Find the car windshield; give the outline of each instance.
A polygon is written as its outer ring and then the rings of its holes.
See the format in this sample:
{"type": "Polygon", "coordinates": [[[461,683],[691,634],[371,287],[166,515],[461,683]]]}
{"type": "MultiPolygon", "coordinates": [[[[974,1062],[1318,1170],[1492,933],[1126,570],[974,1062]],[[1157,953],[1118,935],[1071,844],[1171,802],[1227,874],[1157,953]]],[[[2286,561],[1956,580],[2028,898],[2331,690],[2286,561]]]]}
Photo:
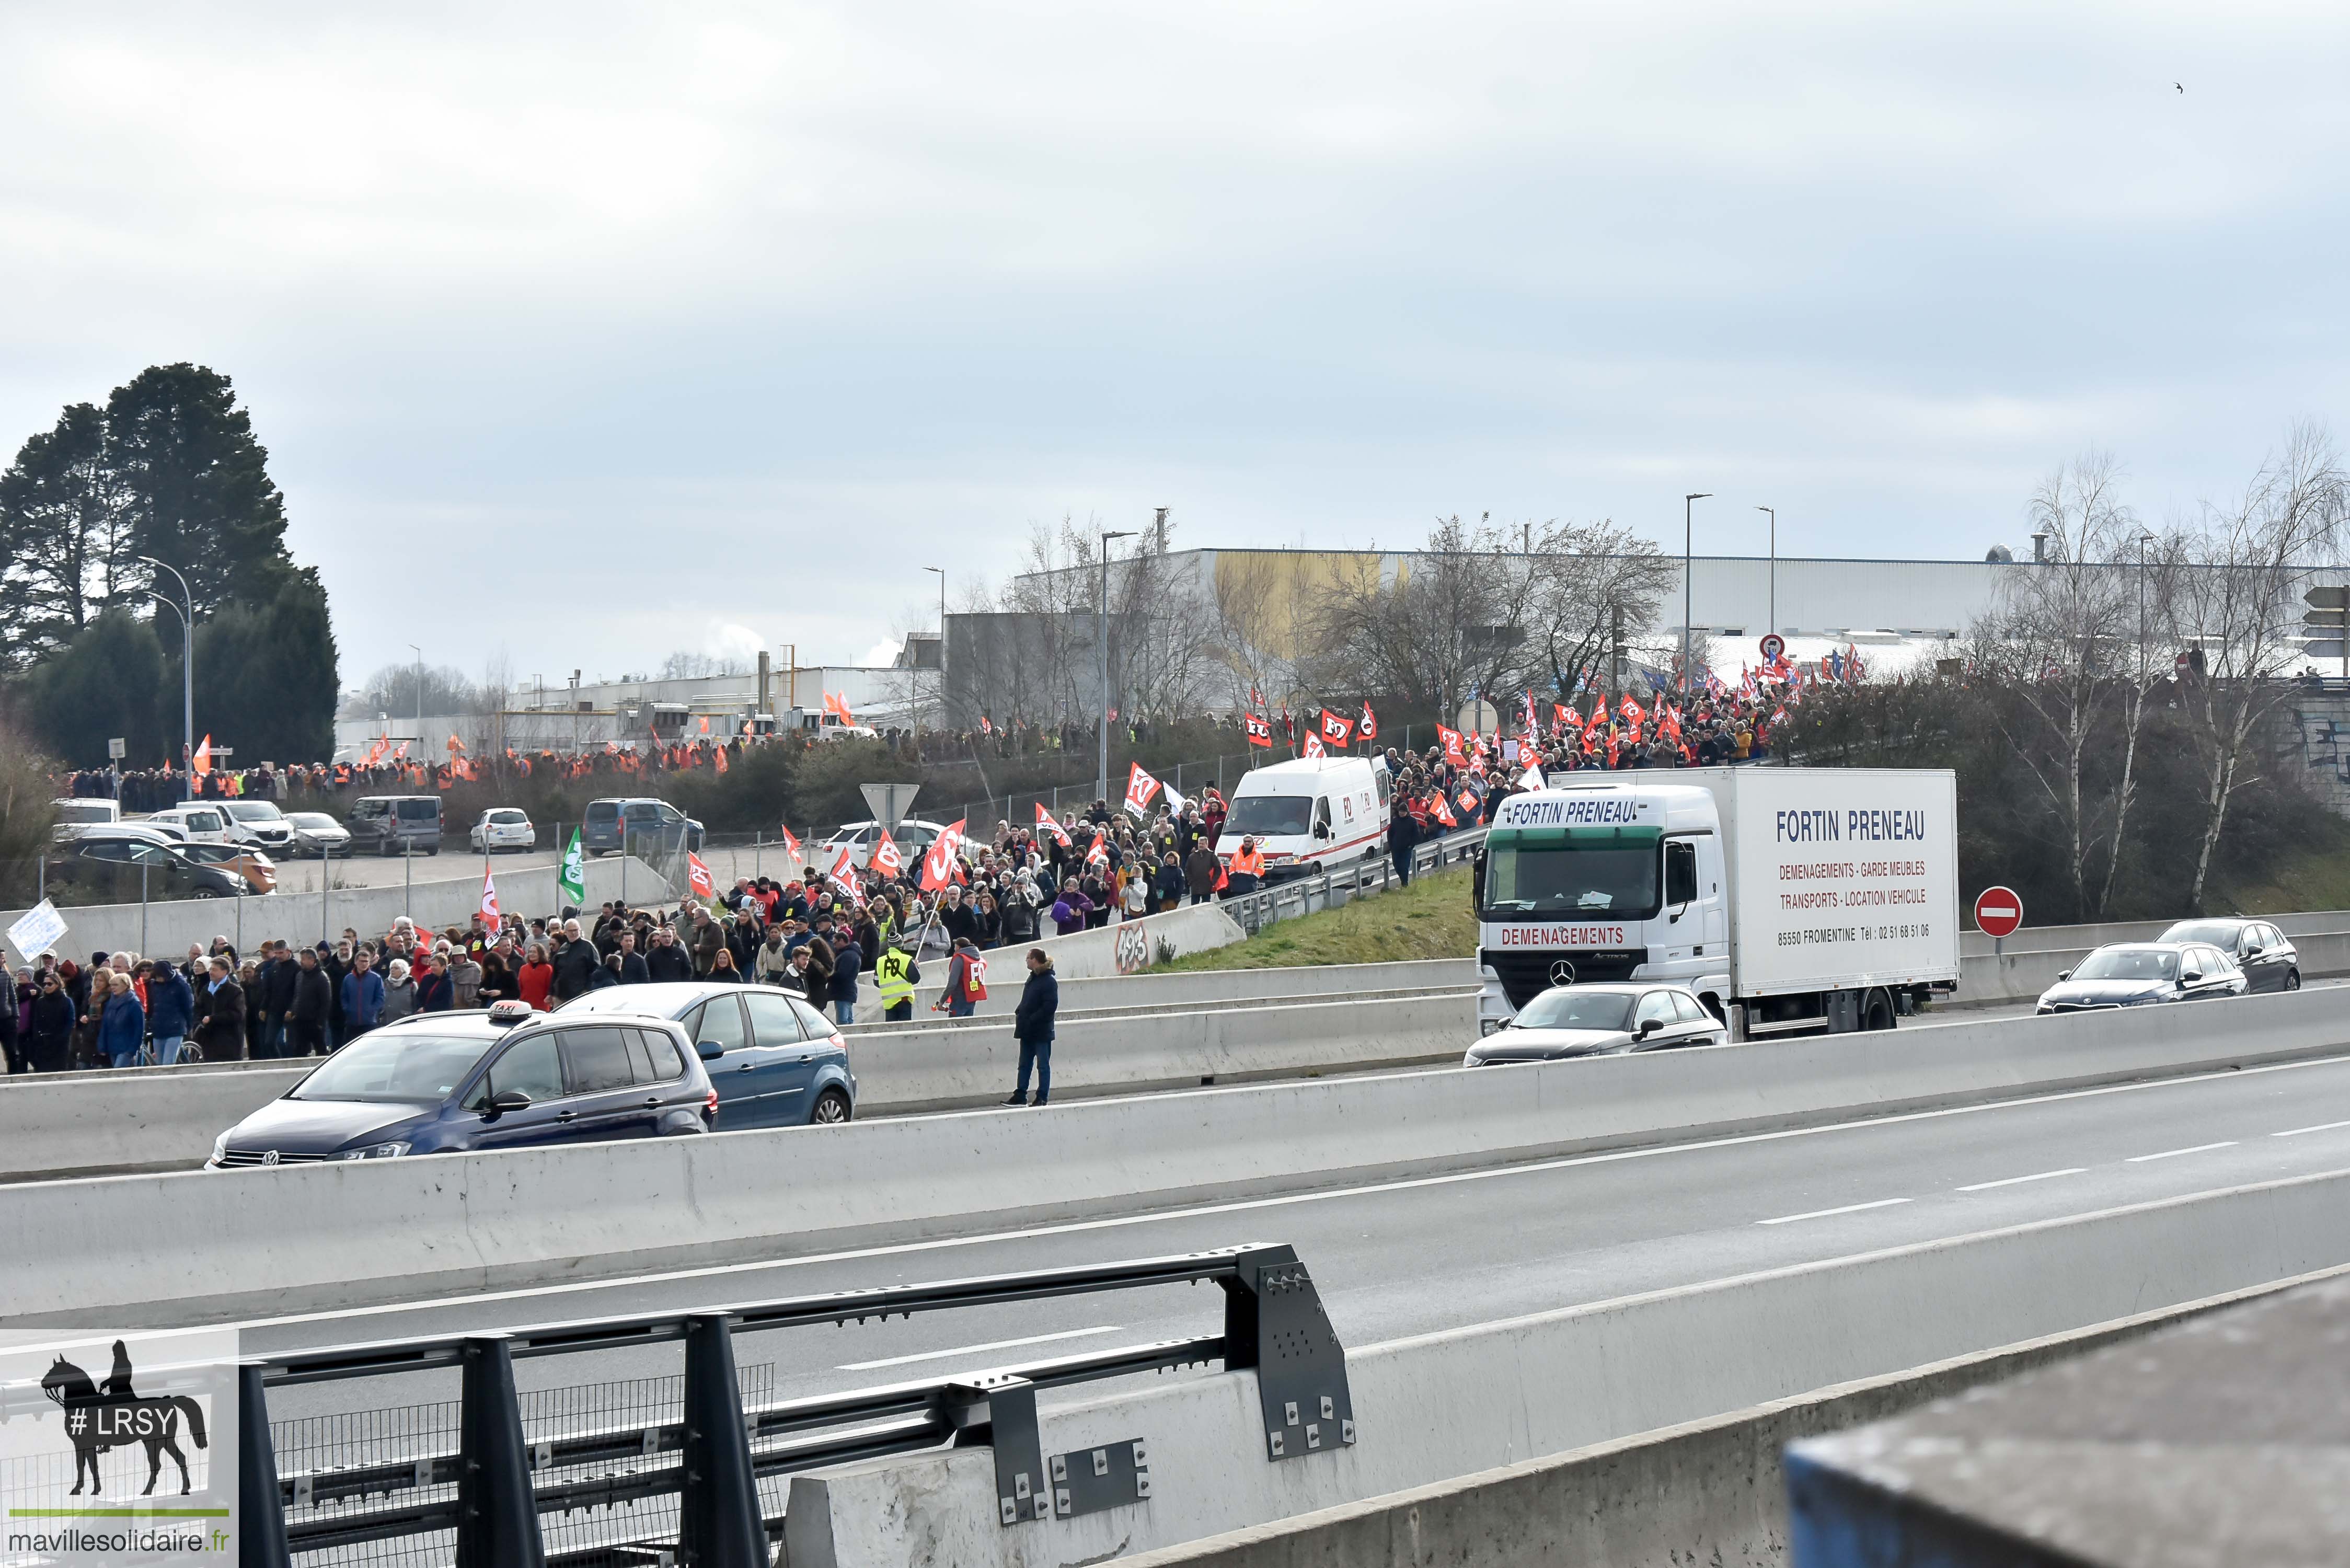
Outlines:
{"type": "Polygon", "coordinates": [[[112,805],[91,804],[68,804],[57,807],[57,818],[60,823],[78,824],[111,823],[117,818],[112,805]]]}
{"type": "Polygon", "coordinates": [[[247,822],[272,821],[281,820],[283,814],[275,804],[261,801],[248,802],[240,801],[228,804],[225,807],[228,813],[239,821],[247,822]]]}
{"type": "Polygon", "coordinates": [[[318,830],[334,828],[339,826],[331,815],[323,813],[303,812],[290,814],[287,820],[295,826],[306,830],[318,830]]]}
{"type": "Polygon", "coordinates": [[[2177,953],[2164,950],[2136,948],[2105,950],[2092,954],[2072,973],[2074,981],[2104,980],[2168,981],[2176,978],[2178,966],[2177,953]]]}
{"type": "Polygon", "coordinates": [[[2194,943],[2208,943],[2225,949],[2232,949],[2236,944],[2238,928],[2230,922],[2183,922],[2171,928],[2164,933],[2160,940],[2166,942],[2194,943]]]}
{"type": "Polygon", "coordinates": [[[1562,988],[1548,992],[1534,999],[1516,1015],[1515,1027],[1566,1030],[1627,1031],[1633,998],[1627,994],[1562,988]]]}
{"type": "Polygon", "coordinates": [[[424,1105],[438,1105],[456,1090],[495,1041],[486,1037],[463,1037],[392,1030],[364,1035],[341,1049],[299,1085],[289,1097],[300,1099],[424,1105]]]}
{"type": "Polygon", "coordinates": [[[1623,846],[1534,847],[1505,845],[1491,850],[1486,874],[1484,912],[1487,918],[1521,916],[1604,915],[1638,919],[1652,917],[1659,909],[1659,852],[1653,841],[1623,846]]]}
{"type": "Polygon", "coordinates": [[[1314,797],[1302,795],[1242,794],[1232,801],[1223,833],[1228,840],[1234,835],[1296,836],[1305,835],[1309,830],[1314,797]]]}

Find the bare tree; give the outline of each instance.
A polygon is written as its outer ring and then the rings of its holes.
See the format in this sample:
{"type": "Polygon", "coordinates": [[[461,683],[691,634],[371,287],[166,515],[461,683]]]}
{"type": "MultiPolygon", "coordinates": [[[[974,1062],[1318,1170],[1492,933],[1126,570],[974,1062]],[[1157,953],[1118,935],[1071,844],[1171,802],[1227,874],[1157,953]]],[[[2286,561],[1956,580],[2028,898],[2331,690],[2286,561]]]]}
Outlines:
{"type": "Polygon", "coordinates": [[[1640,637],[1652,628],[1659,607],[1674,586],[1675,567],[1656,544],[1607,520],[1595,523],[1545,528],[1535,545],[1535,623],[1539,630],[1540,654],[1558,691],[1570,693],[1584,686],[1603,687],[1618,643],[1640,637]]]}
{"type": "Polygon", "coordinates": [[[1390,581],[1384,578],[1378,556],[1367,556],[1360,570],[1342,574],[1321,595],[1312,619],[1323,656],[1344,668],[1352,686],[1399,695],[1448,714],[1472,692],[1497,702],[1534,667],[1538,575],[1518,538],[1491,525],[1489,514],[1472,527],[1456,516],[1439,520],[1421,551],[1405,558],[1390,581]]]}
{"type": "Polygon", "coordinates": [[[2266,462],[2241,496],[2223,507],[2206,504],[2199,530],[2183,543],[2178,588],[2167,608],[2181,645],[2200,655],[2202,669],[2182,680],[2179,699],[2196,742],[2205,785],[2207,817],[2191,891],[2191,905],[2200,911],[2211,862],[2234,793],[2255,777],[2253,747],[2291,693],[2283,677],[2303,659],[2301,599],[2315,566],[2331,561],[2342,541],[2346,481],[2338,450],[2322,427],[2304,423],[2292,430],[2282,452],[2266,462]]]}

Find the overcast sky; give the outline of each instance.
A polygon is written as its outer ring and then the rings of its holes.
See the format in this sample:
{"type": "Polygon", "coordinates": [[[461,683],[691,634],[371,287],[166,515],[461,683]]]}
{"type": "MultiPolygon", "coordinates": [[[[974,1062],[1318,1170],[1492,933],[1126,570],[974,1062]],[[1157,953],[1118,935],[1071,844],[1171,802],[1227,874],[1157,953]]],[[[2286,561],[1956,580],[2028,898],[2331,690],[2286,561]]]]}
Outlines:
{"type": "Polygon", "coordinates": [[[2343,417],[2348,8],[2341,5],[1753,4],[867,4],[827,6],[6,6],[0,25],[0,446],[156,362],[199,360],[236,381],[288,497],[294,553],[325,571],[349,681],[409,650],[477,673],[502,650],[518,674],[618,673],[671,651],[797,642],[803,661],[855,659],[934,600],[933,564],[964,585],[1002,578],[1032,526],[1067,515],[1128,527],[1170,505],[1181,545],[1409,545],[1437,513],[1623,521],[1679,547],[1680,495],[1699,490],[1698,550],[1760,553],[1769,504],[1786,554],[1952,557],[2022,541],[2022,505],[2036,476],[2091,443],[2119,453],[2149,516],[2238,486],[2292,419],[2343,417]]]}

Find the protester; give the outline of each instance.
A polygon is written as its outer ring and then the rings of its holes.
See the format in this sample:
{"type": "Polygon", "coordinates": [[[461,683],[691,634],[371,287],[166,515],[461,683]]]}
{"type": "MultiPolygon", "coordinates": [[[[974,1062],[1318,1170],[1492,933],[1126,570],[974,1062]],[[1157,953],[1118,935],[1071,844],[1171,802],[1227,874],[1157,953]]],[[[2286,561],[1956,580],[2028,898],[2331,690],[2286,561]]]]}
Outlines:
{"type": "Polygon", "coordinates": [[[339,988],[345,1033],[344,1044],[375,1027],[380,1018],[384,997],[383,978],[374,971],[372,953],[363,947],[353,958],[351,971],[344,976],[339,988]]]}
{"type": "Polygon", "coordinates": [[[319,964],[317,950],[305,947],[294,966],[291,1005],[288,1009],[284,1054],[295,1056],[324,1055],[327,1052],[327,1031],[332,1006],[334,987],[319,964]]]}
{"type": "Polygon", "coordinates": [[[157,1063],[162,1065],[175,1065],[180,1059],[195,1014],[195,994],[186,976],[176,967],[159,961],[151,966],[148,996],[148,1025],[151,1034],[157,1063]]]}
{"type": "Polygon", "coordinates": [[[207,1061],[223,1062],[244,1059],[245,1052],[246,997],[226,957],[215,956],[207,961],[207,983],[197,998],[200,1020],[196,1035],[207,1061]]]}
{"type": "Polygon", "coordinates": [[[977,1002],[987,996],[983,982],[984,964],[976,943],[967,937],[958,940],[951,956],[947,978],[939,1001],[933,1004],[932,1012],[942,1011],[950,1017],[968,1017],[974,1013],[977,1002]]]}
{"type": "Polygon", "coordinates": [[[78,1017],[61,973],[53,970],[39,975],[36,993],[30,1005],[23,1048],[32,1072],[63,1072],[71,1065],[71,1039],[78,1017]]]}
{"type": "Polygon", "coordinates": [[[1015,1091],[1005,1103],[1009,1106],[1027,1106],[1032,1067],[1037,1083],[1035,1105],[1042,1107],[1049,1098],[1051,1049],[1054,1038],[1058,991],[1052,958],[1041,948],[1032,948],[1026,956],[1027,978],[1014,1014],[1014,1033],[1021,1048],[1015,1091]]]}
{"type": "Polygon", "coordinates": [[[147,1019],[127,972],[114,972],[109,979],[109,995],[99,1024],[98,1047],[111,1067],[121,1068],[134,1064],[144,1044],[147,1019]]]}

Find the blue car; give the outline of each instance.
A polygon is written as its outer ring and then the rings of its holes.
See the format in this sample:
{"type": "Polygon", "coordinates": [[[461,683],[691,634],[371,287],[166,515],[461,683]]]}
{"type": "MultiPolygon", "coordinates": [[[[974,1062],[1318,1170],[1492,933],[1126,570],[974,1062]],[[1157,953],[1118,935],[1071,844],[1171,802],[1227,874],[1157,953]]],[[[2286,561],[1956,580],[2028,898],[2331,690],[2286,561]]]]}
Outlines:
{"type": "Polygon", "coordinates": [[[857,1088],[837,1025],[799,996],[765,984],[686,982],[616,985],[589,992],[563,1004],[555,1016],[567,1020],[585,1014],[640,1014],[678,1023],[687,1031],[718,1095],[717,1127],[726,1130],[845,1123],[854,1116],[857,1088]]]}
{"type": "Polygon", "coordinates": [[[320,1064],[296,1085],[220,1136],[206,1168],[213,1169],[489,1150],[707,1133],[714,1124],[720,1099],[682,1028],[654,1018],[557,1019],[511,1001],[487,1010],[416,1014],[364,1034],[320,1064]]]}

